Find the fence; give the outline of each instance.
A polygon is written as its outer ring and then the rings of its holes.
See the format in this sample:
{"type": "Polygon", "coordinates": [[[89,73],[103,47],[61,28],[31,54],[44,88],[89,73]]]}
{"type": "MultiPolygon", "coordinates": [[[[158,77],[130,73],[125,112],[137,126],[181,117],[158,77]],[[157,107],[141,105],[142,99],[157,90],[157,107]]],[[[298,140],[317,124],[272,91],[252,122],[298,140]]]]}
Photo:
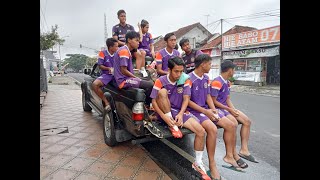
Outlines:
{"type": "Polygon", "coordinates": [[[47,79],[46,69],[44,67],[43,60],[40,56],[40,93],[44,91],[47,92],[48,88],[47,79]]]}

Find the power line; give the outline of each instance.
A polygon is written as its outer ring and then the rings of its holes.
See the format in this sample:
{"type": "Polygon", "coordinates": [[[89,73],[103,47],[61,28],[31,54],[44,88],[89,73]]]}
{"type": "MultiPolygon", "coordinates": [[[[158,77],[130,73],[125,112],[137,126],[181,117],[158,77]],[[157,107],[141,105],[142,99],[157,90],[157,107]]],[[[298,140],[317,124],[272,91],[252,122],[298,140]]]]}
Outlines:
{"type": "Polygon", "coordinates": [[[245,17],[256,16],[267,15],[264,13],[280,10],[278,9],[274,10],[272,10],[260,12],[247,15],[237,16],[238,17],[224,18],[226,19],[230,19],[228,20],[232,19],[235,19],[245,17]]]}
{"type": "Polygon", "coordinates": [[[43,16],[43,18],[48,29],[48,32],[50,30],[47,24],[45,16],[42,10],[41,6],[40,5],[40,9],[43,16]]]}
{"type": "Polygon", "coordinates": [[[214,32],[217,28],[217,26],[218,28],[221,23],[221,20],[219,20],[219,21],[214,28],[212,32],[214,32]]]}

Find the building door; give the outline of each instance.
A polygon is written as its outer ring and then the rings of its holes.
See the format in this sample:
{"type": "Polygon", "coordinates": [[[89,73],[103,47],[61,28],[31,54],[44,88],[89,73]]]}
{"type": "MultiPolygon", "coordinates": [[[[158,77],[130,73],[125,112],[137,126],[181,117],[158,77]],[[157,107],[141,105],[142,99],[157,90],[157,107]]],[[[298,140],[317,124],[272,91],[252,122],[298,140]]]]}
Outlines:
{"type": "Polygon", "coordinates": [[[267,63],[267,84],[280,85],[280,56],[278,55],[279,56],[270,57],[268,58],[267,63]]]}

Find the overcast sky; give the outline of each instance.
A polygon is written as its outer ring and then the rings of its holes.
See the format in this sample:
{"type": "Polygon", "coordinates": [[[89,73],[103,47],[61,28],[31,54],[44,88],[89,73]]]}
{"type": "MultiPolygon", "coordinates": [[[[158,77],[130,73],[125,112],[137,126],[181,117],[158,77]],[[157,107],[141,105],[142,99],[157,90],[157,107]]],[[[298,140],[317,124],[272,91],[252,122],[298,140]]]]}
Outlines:
{"type": "MultiPolygon", "coordinates": [[[[272,14],[278,14],[275,16],[270,16],[262,18],[230,19],[223,23],[223,30],[224,32],[236,25],[249,26],[259,29],[280,25],[280,0],[184,0],[89,0],[40,0],[41,6],[40,14],[41,18],[40,28],[42,32],[50,30],[52,26],[56,24],[59,26],[58,31],[60,37],[64,37],[65,41],[64,45],[60,47],[61,54],[61,58],[64,59],[66,54],[71,53],[81,53],[90,56],[95,54],[93,50],[82,48],[80,50],[80,44],[87,47],[99,50],[103,46],[105,46],[104,35],[104,12],[106,15],[108,37],[111,37],[112,26],[118,23],[117,12],[120,9],[124,9],[127,14],[127,23],[133,25],[136,31],[138,30],[137,23],[145,18],[150,24],[149,32],[155,37],[174,31],[182,27],[198,22],[207,27],[207,16],[208,14],[208,30],[212,33],[220,33],[221,26],[216,23],[211,23],[221,19],[250,15],[256,13],[268,11],[272,14]]],[[[53,48],[59,52],[58,47],[53,48]]]]}

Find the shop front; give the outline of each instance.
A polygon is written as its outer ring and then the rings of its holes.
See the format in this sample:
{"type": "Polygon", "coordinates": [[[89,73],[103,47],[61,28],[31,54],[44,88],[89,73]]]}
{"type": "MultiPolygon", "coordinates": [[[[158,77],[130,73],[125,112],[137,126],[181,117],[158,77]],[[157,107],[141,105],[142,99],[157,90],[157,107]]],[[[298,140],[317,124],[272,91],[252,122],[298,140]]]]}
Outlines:
{"type": "Polygon", "coordinates": [[[235,81],[234,84],[249,85],[255,85],[260,86],[268,84],[280,84],[280,26],[272,27],[260,30],[250,31],[234,34],[223,36],[222,47],[223,45],[223,53],[222,51],[223,60],[232,60],[236,66],[234,76],[235,81]]]}

